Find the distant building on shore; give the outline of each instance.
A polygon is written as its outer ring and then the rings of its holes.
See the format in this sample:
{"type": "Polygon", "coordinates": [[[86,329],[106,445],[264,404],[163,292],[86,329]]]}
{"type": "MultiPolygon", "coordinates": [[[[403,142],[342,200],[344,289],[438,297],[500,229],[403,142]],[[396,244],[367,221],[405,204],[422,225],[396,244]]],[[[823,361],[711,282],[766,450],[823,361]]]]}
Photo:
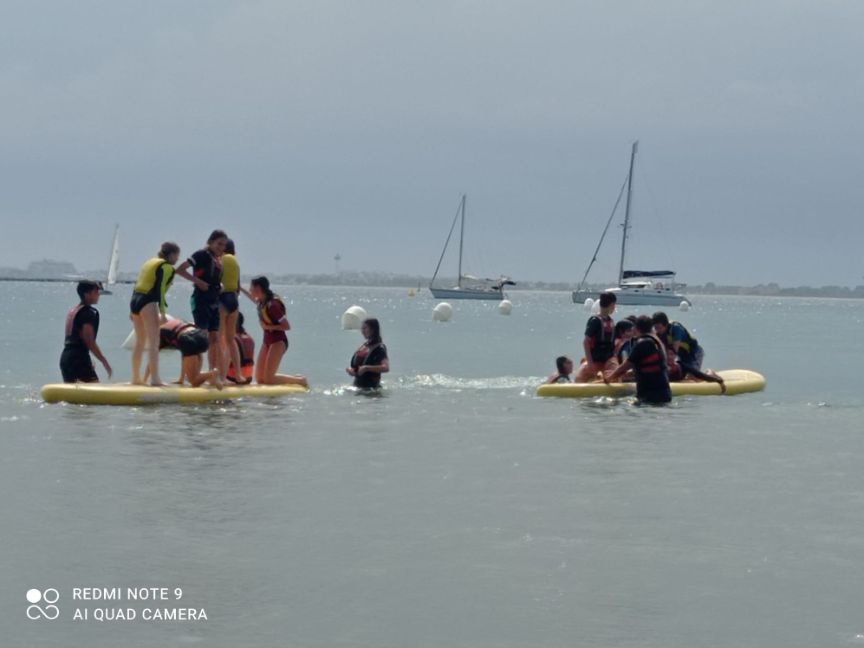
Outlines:
{"type": "Polygon", "coordinates": [[[27,277],[45,279],[51,279],[74,278],[80,275],[73,264],[69,262],[57,261],[44,259],[40,261],[31,262],[25,272],[27,277]]]}

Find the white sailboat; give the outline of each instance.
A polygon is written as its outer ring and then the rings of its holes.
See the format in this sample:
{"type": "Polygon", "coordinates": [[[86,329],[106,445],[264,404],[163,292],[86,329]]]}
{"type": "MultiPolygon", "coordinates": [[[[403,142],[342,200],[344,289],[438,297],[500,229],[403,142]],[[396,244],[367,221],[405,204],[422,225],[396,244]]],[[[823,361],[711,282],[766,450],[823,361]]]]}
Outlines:
{"type": "Polygon", "coordinates": [[[119,265],[119,223],[115,228],[112,244],[111,253],[109,260],[108,269],[105,283],[102,289],[102,294],[112,294],[110,287],[116,284],[117,280],[119,265]]]}
{"type": "Polygon", "coordinates": [[[683,302],[690,304],[690,300],[678,291],[686,285],[676,283],[676,272],[669,270],[625,270],[625,264],[633,190],[633,172],[638,144],[638,140],[632,146],[628,176],[622,188],[593,256],[577,289],[572,292],[573,303],[584,303],[586,299],[598,299],[600,292],[584,289],[586,280],[594,263],[620,203],[623,194],[626,188],[626,203],[620,255],[618,285],[603,291],[615,294],[619,305],[643,305],[678,306],[683,302]]]}
{"type": "Polygon", "coordinates": [[[463,194],[439,260],[429,286],[431,292],[436,299],[444,299],[501,300],[505,297],[503,290],[504,286],[511,286],[516,284],[508,277],[501,276],[497,279],[484,279],[463,274],[462,267],[464,242],[466,199],[467,195],[463,194]],[[454,230],[458,220],[460,224],[458,274],[457,285],[450,288],[441,288],[434,285],[454,230]]]}

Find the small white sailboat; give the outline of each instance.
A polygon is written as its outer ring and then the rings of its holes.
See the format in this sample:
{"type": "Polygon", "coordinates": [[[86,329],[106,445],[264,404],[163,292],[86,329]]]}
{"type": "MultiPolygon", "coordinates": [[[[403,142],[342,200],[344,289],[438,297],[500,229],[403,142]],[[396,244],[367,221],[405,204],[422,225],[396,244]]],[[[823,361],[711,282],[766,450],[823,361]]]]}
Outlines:
{"type": "Polygon", "coordinates": [[[640,305],[679,306],[682,302],[690,305],[690,300],[678,291],[686,285],[676,283],[676,272],[669,270],[624,270],[630,220],[633,186],[633,173],[636,153],[638,148],[638,141],[633,143],[628,174],[593,256],[579,285],[572,293],[573,303],[584,303],[588,298],[596,300],[599,296],[600,292],[584,289],[587,278],[601,248],[606,235],[620,203],[623,194],[626,188],[626,203],[619,266],[618,285],[605,290],[617,296],[617,305],[640,305]]]}
{"type": "Polygon", "coordinates": [[[463,274],[462,266],[464,242],[466,202],[466,195],[463,194],[439,260],[429,286],[432,295],[437,299],[501,300],[505,297],[503,287],[516,285],[509,277],[502,276],[497,279],[484,279],[463,274]],[[457,222],[460,222],[458,273],[457,285],[450,288],[442,288],[434,285],[457,222]]]}
{"type": "Polygon", "coordinates": [[[109,288],[116,284],[117,280],[119,265],[119,223],[115,228],[107,273],[106,280],[101,291],[104,294],[113,294],[109,288]]]}

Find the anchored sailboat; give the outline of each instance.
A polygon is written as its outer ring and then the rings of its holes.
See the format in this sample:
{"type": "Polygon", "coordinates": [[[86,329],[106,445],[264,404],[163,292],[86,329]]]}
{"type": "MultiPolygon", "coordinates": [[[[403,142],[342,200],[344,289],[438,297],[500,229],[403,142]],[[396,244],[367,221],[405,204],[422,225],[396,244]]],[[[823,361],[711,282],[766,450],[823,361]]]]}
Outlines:
{"type": "Polygon", "coordinates": [[[436,299],[448,299],[499,300],[504,298],[503,286],[512,286],[516,284],[508,277],[501,276],[497,279],[483,279],[463,274],[462,267],[464,242],[466,199],[467,195],[463,194],[439,260],[429,286],[430,290],[436,299]],[[451,239],[457,222],[460,222],[458,273],[457,285],[451,288],[441,288],[434,285],[451,239]]]}
{"type": "Polygon", "coordinates": [[[638,145],[638,141],[632,144],[629,172],[591,260],[577,289],[572,292],[573,303],[583,303],[587,298],[595,299],[599,298],[599,292],[584,289],[586,281],[599,252],[626,189],[626,202],[619,265],[618,285],[605,291],[615,294],[619,305],[652,305],[677,306],[684,302],[691,304],[688,298],[677,291],[686,285],[676,283],[676,272],[669,270],[625,270],[625,262],[630,221],[633,187],[633,172],[638,145]]]}
{"type": "Polygon", "coordinates": [[[106,281],[102,289],[102,294],[113,294],[109,288],[117,283],[117,279],[119,264],[119,225],[115,225],[115,229],[112,244],[111,255],[109,261],[106,281]]]}

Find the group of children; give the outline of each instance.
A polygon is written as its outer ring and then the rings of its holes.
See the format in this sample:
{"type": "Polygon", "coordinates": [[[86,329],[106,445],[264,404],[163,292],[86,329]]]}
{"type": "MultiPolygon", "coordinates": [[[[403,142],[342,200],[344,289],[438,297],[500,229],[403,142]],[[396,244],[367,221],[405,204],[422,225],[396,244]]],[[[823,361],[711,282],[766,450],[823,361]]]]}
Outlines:
{"type": "MultiPolygon", "coordinates": [[[[266,276],[253,277],[248,290],[242,286],[234,242],[221,230],[214,230],[203,247],[177,266],[180,256],[180,247],[171,241],[163,243],[158,254],[142,265],[130,303],[130,317],[134,326],[135,342],[132,351],[132,384],[164,385],[159,369],[159,349],[175,348],[182,354],[182,369],[178,383],[199,386],[205,383],[221,386],[227,381],[246,385],[254,380],[260,384],[309,384],[304,376],[278,373],[281,361],[288,348],[287,331],[291,329],[283,300],[270,289],[270,283],[266,276]],[[168,317],[166,293],[178,275],[194,284],[191,302],[192,322],[168,317]],[[256,362],[254,358],[255,342],[243,327],[243,316],[239,309],[241,292],[255,303],[263,335],[263,343],[256,362]],[[209,371],[203,371],[203,353],[208,353],[209,371]],[[143,376],[141,369],[145,351],[148,361],[143,376]]],[[[99,314],[95,307],[99,300],[101,287],[98,282],[80,281],[77,290],[80,300],[67,314],[64,348],[59,362],[64,382],[98,382],[90,353],[103,364],[110,379],[113,369],[96,342],[99,325],[99,314]]],[[[363,324],[364,343],[355,354],[347,371],[359,387],[372,388],[379,386],[381,374],[389,371],[389,363],[377,319],[368,319],[363,324]]]]}
{"type": "MultiPolygon", "coordinates": [[[[271,290],[268,278],[261,276],[253,278],[248,290],[240,285],[240,270],[234,244],[223,230],[214,230],[204,246],[175,268],[180,258],[180,247],[171,241],[163,243],[157,255],[143,264],[130,301],[130,315],[136,336],[132,353],[132,384],[164,385],[159,368],[159,349],[176,348],[183,356],[181,376],[178,382],[198,386],[206,382],[219,386],[230,380],[239,384],[250,383],[254,377],[259,384],[307,384],[305,376],[278,374],[279,365],[288,347],[286,331],[290,330],[284,302],[271,290]],[[169,317],[167,313],[167,293],[176,275],[194,283],[191,301],[192,322],[169,317]],[[255,303],[264,336],[257,362],[253,359],[255,344],[243,327],[243,316],[239,309],[239,296],[242,292],[255,303]],[[209,371],[202,371],[204,353],[208,353],[209,371]],[[141,365],[146,350],[148,363],[143,374],[141,365]]],[[[66,323],[66,338],[60,364],[64,382],[94,382],[98,380],[90,356],[91,352],[102,363],[110,378],[113,370],[96,342],[100,317],[94,306],[99,301],[100,287],[97,282],[83,281],[78,284],[80,303],[70,310],[66,323]]]]}
{"type": "Polygon", "coordinates": [[[661,403],[671,400],[670,381],[679,381],[688,378],[719,383],[725,393],[724,380],[714,372],[701,370],[705,352],[698,342],[680,322],[670,321],[666,313],[658,312],[651,316],[631,316],[616,323],[612,318],[618,300],[613,292],[604,292],[599,299],[600,313],[591,316],[587,322],[583,342],[584,357],[574,377],[574,361],[565,355],[556,359],[556,372],[546,380],[549,384],[567,382],[614,382],[618,380],[635,380],[637,387],[637,398],[642,402],[661,403]]]}
{"type": "MultiPolygon", "coordinates": [[[[180,381],[197,387],[207,382],[221,387],[228,380],[245,385],[254,379],[260,384],[309,384],[304,376],[277,373],[288,346],[287,331],[291,329],[283,300],[271,290],[269,280],[262,275],[252,279],[248,290],[241,285],[235,246],[223,230],[214,230],[206,245],[177,266],[181,250],[174,242],[163,243],[158,254],[143,264],[130,301],[130,315],[136,335],[132,356],[132,384],[164,385],[159,370],[159,348],[176,348],[183,356],[180,381]],[[177,274],[195,285],[191,300],[192,322],[168,317],[166,295],[177,274]],[[253,359],[255,342],[245,331],[239,305],[241,292],[255,303],[264,338],[256,363],[253,359]],[[203,371],[202,354],[208,353],[209,371],[203,371]],[[143,376],[141,368],[145,349],[149,360],[143,376]]],[[[557,372],[548,378],[546,383],[636,380],[639,401],[658,403],[671,401],[669,382],[689,378],[717,383],[725,390],[723,379],[714,372],[702,370],[704,351],[698,342],[680,322],[672,321],[661,311],[652,316],[629,317],[616,323],[612,318],[617,302],[615,294],[607,291],[599,297],[599,313],[588,318],[583,343],[584,356],[577,370],[568,356],[557,357],[557,372]]],[[[101,289],[97,282],[83,281],[78,284],[79,303],[69,311],[66,320],[65,342],[59,365],[65,382],[98,382],[90,353],[102,363],[110,379],[112,368],[96,342],[99,325],[98,303],[101,289]]],[[[389,371],[389,362],[377,319],[363,322],[364,342],[355,354],[347,371],[358,387],[378,387],[381,374],[389,371]]]]}

